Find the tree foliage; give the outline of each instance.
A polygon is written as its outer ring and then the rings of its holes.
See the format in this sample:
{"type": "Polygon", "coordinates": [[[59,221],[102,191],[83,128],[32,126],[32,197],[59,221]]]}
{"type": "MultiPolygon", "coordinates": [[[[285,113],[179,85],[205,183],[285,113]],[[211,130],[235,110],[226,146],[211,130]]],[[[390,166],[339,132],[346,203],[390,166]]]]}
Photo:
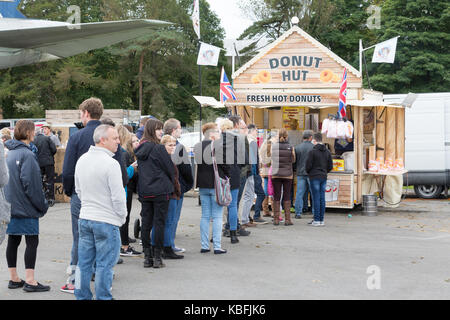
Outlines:
{"type": "Polygon", "coordinates": [[[370,80],[374,89],[387,93],[428,92],[440,92],[449,91],[450,87],[450,5],[448,1],[423,0],[385,0],[382,6],[382,27],[377,33],[377,42],[385,41],[396,36],[401,36],[398,40],[395,64],[371,64],[369,68],[370,80]]]}
{"type": "MultiPolygon", "coordinates": [[[[46,109],[75,109],[86,97],[95,96],[101,98],[106,108],[138,109],[141,100],[143,114],[150,114],[163,118],[173,116],[190,125],[198,116],[198,104],[191,96],[199,94],[198,69],[196,64],[198,45],[198,41],[192,27],[192,1],[183,0],[53,0],[23,0],[21,11],[30,18],[66,21],[72,13],[67,13],[68,5],[78,5],[81,9],[81,23],[129,19],[155,19],[173,22],[174,26],[149,32],[146,36],[110,47],[96,50],[65,59],[4,70],[0,70],[0,100],[5,118],[20,117],[43,117],[46,109]]],[[[202,41],[221,47],[224,31],[217,16],[213,13],[205,0],[201,0],[201,15],[202,41]]],[[[219,90],[220,67],[204,67],[202,72],[203,94],[217,97],[219,90]]],[[[224,64],[225,58],[221,57],[220,63],[224,64]]],[[[210,116],[214,117],[216,112],[209,112],[210,116]]]]}

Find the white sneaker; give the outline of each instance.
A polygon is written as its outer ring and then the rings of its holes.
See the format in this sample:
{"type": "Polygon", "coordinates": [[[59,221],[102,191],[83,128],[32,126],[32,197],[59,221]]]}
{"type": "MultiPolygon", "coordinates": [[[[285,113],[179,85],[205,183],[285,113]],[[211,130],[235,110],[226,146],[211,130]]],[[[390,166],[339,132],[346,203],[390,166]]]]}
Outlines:
{"type": "Polygon", "coordinates": [[[324,221],[321,221],[320,224],[320,226],[325,226],[325,225],[324,221]]]}
{"type": "Polygon", "coordinates": [[[186,250],[183,248],[174,247],[173,250],[174,252],[179,253],[177,252],[181,253],[184,253],[186,250]]]}
{"type": "Polygon", "coordinates": [[[308,224],[315,227],[320,226],[321,226],[321,223],[318,221],[312,221],[312,222],[308,224]]]}

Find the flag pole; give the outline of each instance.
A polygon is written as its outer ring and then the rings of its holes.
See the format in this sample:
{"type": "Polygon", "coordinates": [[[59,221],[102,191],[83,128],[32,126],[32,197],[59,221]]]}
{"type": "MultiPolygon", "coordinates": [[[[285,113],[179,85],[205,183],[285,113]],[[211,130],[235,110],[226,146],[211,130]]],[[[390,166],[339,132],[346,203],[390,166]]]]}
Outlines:
{"type": "MultiPolygon", "coordinates": [[[[201,97],[202,95],[202,70],[201,65],[198,65],[199,79],[199,93],[201,97]]],[[[200,128],[199,132],[200,138],[200,142],[202,139],[202,106],[203,105],[199,104],[199,114],[200,128]]],[[[198,54],[200,54],[201,42],[200,38],[199,37],[198,54]]]]}

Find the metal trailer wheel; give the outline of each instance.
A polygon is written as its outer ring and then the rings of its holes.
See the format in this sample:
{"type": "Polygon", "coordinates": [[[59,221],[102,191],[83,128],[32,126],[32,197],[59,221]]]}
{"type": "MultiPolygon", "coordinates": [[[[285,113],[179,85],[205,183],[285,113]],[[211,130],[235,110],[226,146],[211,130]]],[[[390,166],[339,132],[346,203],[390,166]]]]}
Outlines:
{"type": "Polygon", "coordinates": [[[414,188],[415,194],[421,198],[427,199],[431,199],[439,197],[443,190],[443,187],[438,185],[415,185],[414,188]]]}

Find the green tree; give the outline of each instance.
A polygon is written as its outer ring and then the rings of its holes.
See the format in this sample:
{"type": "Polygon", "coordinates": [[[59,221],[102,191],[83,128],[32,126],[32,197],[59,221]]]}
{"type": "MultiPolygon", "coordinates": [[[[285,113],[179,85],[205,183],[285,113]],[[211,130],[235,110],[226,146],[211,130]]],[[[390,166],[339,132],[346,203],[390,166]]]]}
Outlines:
{"type": "Polygon", "coordinates": [[[374,89],[387,93],[428,92],[439,92],[448,91],[450,87],[450,76],[449,72],[450,64],[450,5],[448,1],[421,0],[386,0],[382,5],[382,27],[377,33],[377,38],[374,44],[399,36],[394,64],[369,64],[370,81],[374,89]]]}

